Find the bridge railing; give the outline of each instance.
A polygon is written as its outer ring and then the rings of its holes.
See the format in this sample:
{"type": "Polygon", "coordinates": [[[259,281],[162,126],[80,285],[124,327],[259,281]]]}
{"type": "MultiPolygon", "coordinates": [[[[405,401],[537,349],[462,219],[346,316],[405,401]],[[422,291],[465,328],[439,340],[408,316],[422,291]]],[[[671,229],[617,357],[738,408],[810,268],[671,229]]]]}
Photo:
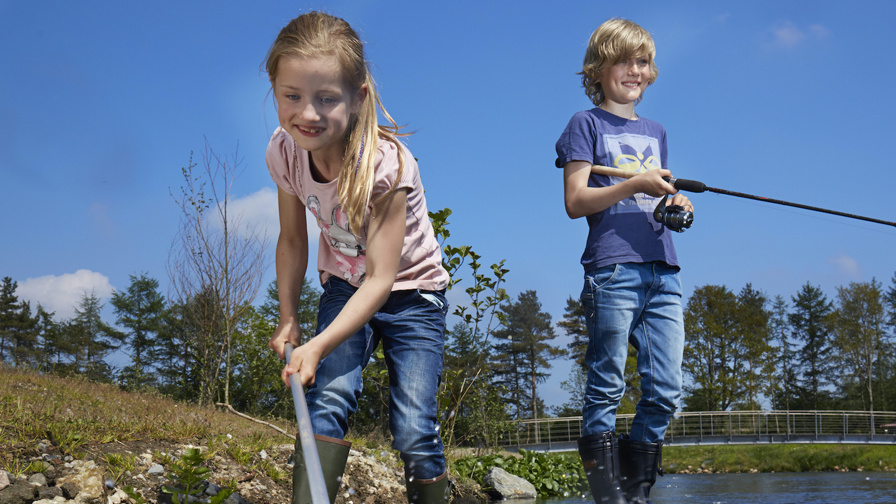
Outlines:
{"type": "MultiPolygon", "coordinates": [[[[838,411],[764,411],[678,412],[672,419],[666,433],[665,443],[670,444],[683,441],[694,442],[721,442],[751,440],[773,442],[801,441],[850,442],[888,441],[896,438],[896,412],[838,411]]],[[[582,416],[531,420],[522,420],[511,423],[501,437],[502,445],[521,447],[574,443],[581,435],[582,416]]],[[[634,414],[617,415],[616,432],[629,432],[634,414]]]]}

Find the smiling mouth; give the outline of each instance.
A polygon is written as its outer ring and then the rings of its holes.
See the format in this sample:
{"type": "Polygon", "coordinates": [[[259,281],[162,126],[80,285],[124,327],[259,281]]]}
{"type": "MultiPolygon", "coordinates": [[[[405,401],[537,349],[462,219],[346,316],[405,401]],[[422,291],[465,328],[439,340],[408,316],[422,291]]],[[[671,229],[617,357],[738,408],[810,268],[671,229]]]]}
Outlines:
{"type": "Polygon", "coordinates": [[[325,130],[323,129],[325,128],[315,127],[301,126],[297,126],[298,129],[302,132],[308,134],[316,134],[320,133],[325,130]]]}

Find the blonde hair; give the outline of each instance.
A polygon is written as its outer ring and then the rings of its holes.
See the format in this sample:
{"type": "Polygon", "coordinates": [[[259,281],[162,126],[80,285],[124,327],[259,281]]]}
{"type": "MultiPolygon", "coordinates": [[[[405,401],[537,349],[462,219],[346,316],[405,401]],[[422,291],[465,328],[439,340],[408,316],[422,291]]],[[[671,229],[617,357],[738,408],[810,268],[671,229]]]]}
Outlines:
{"type": "Polygon", "coordinates": [[[346,133],[346,149],[338,176],[337,189],[340,203],[348,216],[350,228],[356,233],[360,231],[372,194],[377,146],[380,137],[395,144],[398,149],[399,169],[395,182],[400,181],[404,167],[404,154],[398,138],[400,128],[384,108],[378,94],[364,54],[363,44],[355,31],[343,19],[320,12],[313,11],[299,16],[291,21],[281,30],[268,52],[265,61],[265,67],[272,84],[276,81],[279,61],[283,57],[299,57],[306,58],[329,56],[336,58],[345,84],[356,93],[366,84],[368,93],[357,114],[351,117],[346,133]],[[391,125],[378,125],[377,106],[381,111],[391,125]]]}
{"type": "MultiPolygon", "coordinates": [[[[629,20],[618,18],[613,18],[600,25],[592,34],[587,47],[582,70],[578,75],[582,75],[582,83],[587,95],[597,107],[606,99],[599,80],[600,73],[603,69],[631,57],[642,55],[646,55],[649,61],[650,73],[648,85],[653,84],[656,80],[659,73],[654,60],[656,53],[654,41],[649,33],[639,25],[629,20]]],[[[643,98],[643,93],[638,100],[643,98]]]]}

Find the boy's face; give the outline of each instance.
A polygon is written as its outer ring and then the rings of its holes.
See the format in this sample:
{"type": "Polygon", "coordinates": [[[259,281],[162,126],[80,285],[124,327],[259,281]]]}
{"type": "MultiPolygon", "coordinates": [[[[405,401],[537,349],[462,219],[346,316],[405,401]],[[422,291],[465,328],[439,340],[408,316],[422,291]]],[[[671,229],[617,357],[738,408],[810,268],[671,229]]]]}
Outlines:
{"type": "Polygon", "coordinates": [[[650,78],[650,70],[649,59],[647,55],[635,55],[603,68],[598,77],[605,99],[619,105],[627,105],[637,102],[648,83],[650,78]]]}

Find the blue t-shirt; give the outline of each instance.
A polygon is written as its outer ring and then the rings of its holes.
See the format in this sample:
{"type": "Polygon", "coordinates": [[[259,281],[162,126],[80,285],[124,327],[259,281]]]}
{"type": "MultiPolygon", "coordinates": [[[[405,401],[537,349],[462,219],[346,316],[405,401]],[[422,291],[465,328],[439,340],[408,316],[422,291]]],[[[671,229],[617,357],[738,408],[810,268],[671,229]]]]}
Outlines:
{"type": "MultiPolygon", "coordinates": [[[[658,123],[642,117],[635,120],[624,119],[598,108],[574,114],[556,145],[557,157],[556,166],[561,168],[571,161],[582,161],[621,169],[638,173],[667,167],[666,161],[667,151],[665,129],[658,123]]],[[[673,266],[679,266],[671,236],[672,232],[653,219],[653,212],[660,199],[639,193],[621,201],[601,212],[586,216],[590,231],[581,261],[586,271],[608,265],[620,263],[641,263],[661,261],[673,266]]],[[[619,177],[591,174],[588,183],[589,187],[606,187],[625,180],[619,177]]]]}

